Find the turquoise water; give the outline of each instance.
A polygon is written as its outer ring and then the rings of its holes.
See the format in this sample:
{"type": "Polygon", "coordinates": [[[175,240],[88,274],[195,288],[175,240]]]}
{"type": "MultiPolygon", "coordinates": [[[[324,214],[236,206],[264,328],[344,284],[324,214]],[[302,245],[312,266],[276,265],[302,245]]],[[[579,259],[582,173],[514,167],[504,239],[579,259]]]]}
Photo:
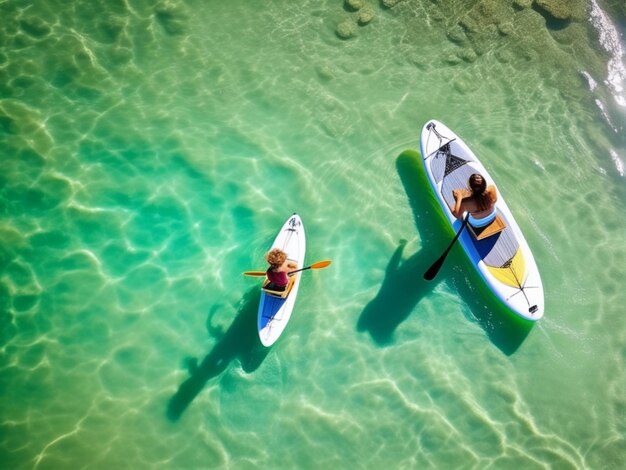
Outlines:
{"type": "MultiPolygon", "coordinates": [[[[555,20],[529,1],[404,1],[390,9],[372,0],[373,22],[362,27],[342,1],[23,1],[0,1],[0,467],[9,469],[110,468],[414,468],[533,469],[624,468],[626,464],[626,342],[624,276],[626,263],[625,116],[621,50],[602,48],[587,5],[568,22],[555,20]],[[521,323],[494,304],[459,249],[453,251],[436,280],[427,284],[421,276],[452,238],[429,194],[417,154],[420,127],[430,118],[440,119],[465,139],[489,169],[528,240],[541,271],[546,296],[546,316],[534,326],[521,323]],[[260,279],[242,277],[241,271],[263,269],[263,256],[284,220],[297,210],[307,229],[307,262],[332,259],[332,266],[303,275],[295,312],[282,338],[270,349],[261,348],[254,331],[260,279]],[[334,31],[344,22],[355,34],[344,41],[334,31]]],[[[625,24],[614,1],[606,3],[614,25],[625,24]]]]}

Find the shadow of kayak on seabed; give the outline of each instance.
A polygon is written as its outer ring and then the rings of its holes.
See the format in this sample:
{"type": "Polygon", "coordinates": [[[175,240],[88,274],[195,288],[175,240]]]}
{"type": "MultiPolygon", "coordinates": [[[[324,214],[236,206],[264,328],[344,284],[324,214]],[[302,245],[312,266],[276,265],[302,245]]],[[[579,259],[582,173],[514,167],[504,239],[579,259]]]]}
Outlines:
{"type": "Polygon", "coordinates": [[[187,360],[190,373],[190,377],[181,384],[177,391],[168,402],[167,411],[167,417],[172,421],[177,421],[210,379],[222,373],[232,361],[238,358],[245,373],[251,373],[259,367],[271,349],[263,347],[259,340],[256,325],[260,291],[259,287],[253,287],[243,296],[238,313],[225,333],[215,332],[210,325],[212,315],[215,309],[210,313],[207,323],[210,332],[215,336],[219,336],[218,342],[198,366],[196,358],[187,360]]]}

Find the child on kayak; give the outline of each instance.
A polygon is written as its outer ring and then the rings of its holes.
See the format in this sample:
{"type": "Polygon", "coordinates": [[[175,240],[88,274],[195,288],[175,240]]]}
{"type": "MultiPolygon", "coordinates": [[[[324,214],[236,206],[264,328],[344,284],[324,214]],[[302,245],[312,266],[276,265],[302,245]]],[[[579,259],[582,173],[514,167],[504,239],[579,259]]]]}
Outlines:
{"type": "Polygon", "coordinates": [[[267,289],[277,291],[284,291],[289,283],[288,273],[298,267],[296,263],[287,259],[287,254],[279,248],[274,248],[267,253],[265,257],[270,266],[267,270],[266,273],[269,283],[266,287],[267,289]]]}
{"type": "Polygon", "coordinates": [[[453,190],[453,196],[455,200],[455,206],[451,213],[458,219],[461,219],[465,211],[469,212],[468,222],[474,227],[483,227],[489,224],[495,219],[496,215],[495,204],[497,200],[497,193],[494,185],[487,186],[486,180],[480,174],[476,173],[471,175],[468,181],[469,190],[466,188],[453,190]]]}

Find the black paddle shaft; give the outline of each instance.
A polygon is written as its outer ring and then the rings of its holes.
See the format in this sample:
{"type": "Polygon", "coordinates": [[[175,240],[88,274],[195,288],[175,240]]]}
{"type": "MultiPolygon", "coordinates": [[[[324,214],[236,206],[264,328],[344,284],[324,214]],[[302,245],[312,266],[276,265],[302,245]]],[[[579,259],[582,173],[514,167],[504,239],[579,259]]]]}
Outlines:
{"type": "Polygon", "coordinates": [[[294,270],[295,271],[291,271],[287,274],[291,275],[298,272],[310,269],[312,268],[312,266],[308,266],[303,268],[294,270]]]}
{"type": "Polygon", "coordinates": [[[433,279],[437,275],[443,264],[447,256],[456,242],[460,236],[462,232],[468,223],[469,213],[467,213],[460,228],[452,241],[444,252],[428,270],[424,273],[424,279],[429,281],[433,279]]]}

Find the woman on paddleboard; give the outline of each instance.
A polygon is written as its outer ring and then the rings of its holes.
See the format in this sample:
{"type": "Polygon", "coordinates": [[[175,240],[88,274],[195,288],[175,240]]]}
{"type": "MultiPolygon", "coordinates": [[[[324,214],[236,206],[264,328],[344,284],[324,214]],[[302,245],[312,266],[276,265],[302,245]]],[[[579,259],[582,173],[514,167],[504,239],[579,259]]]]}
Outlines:
{"type": "Polygon", "coordinates": [[[458,219],[462,219],[465,211],[469,212],[468,223],[474,227],[483,227],[491,223],[496,218],[496,211],[495,206],[497,199],[496,187],[492,185],[488,186],[486,181],[480,174],[476,173],[471,175],[468,181],[468,188],[455,189],[452,193],[455,200],[455,206],[451,213],[458,219]]]}
{"type": "Polygon", "coordinates": [[[288,273],[298,267],[296,263],[287,259],[287,256],[285,252],[278,248],[274,248],[267,253],[265,257],[270,266],[266,272],[267,277],[270,283],[266,287],[267,289],[277,291],[284,291],[289,283],[288,273]]]}

